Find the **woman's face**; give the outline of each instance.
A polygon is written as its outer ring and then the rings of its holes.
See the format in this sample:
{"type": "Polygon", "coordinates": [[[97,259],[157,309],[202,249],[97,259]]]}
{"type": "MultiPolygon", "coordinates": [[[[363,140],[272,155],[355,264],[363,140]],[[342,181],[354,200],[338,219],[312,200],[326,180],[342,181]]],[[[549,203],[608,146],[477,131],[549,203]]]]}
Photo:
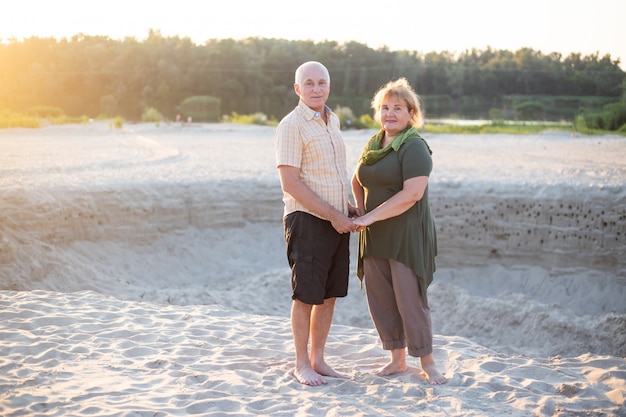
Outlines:
{"type": "Polygon", "coordinates": [[[396,135],[407,127],[413,115],[413,110],[409,111],[406,103],[402,100],[395,97],[387,97],[381,102],[380,114],[381,124],[388,135],[392,136],[396,135]]]}

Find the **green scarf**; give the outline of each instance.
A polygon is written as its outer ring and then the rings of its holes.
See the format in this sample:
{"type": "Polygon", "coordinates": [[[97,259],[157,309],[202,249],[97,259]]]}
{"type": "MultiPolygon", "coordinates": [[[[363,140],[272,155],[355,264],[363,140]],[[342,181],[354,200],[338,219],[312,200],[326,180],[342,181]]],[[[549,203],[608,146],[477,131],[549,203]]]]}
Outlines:
{"type": "Polygon", "coordinates": [[[366,145],[360,158],[360,163],[367,165],[373,165],[389,153],[392,149],[397,152],[406,141],[413,138],[418,138],[424,141],[431,155],[432,151],[424,139],[419,135],[418,131],[415,127],[411,126],[401,132],[389,143],[382,149],[381,146],[385,133],[384,129],[382,129],[377,133],[371,137],[366,145]]]}

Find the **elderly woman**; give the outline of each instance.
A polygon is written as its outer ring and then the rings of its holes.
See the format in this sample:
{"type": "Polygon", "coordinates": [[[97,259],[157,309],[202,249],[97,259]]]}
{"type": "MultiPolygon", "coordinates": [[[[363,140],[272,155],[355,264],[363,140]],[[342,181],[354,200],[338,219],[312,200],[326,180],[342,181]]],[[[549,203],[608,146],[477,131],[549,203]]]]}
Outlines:
{"type": "Polygon", "coordinates": [[[431,151],[427,143],[420,136],[417,129],[423,125],[423,117],[418,97],[406,80],[403,78],[390,82],[377,92],[372,101],[376,120],[383,128],[368,141],[357,165],[352,181],[352,189],[358,212],[365,214],[353,220],[359,231],[359,244],[357,274],[365,283],[369,311],[385,350],[391,350],[391,361],[374,373],[385,376],[408,371],[405,353],[419,358],[425,376],[431,384],[443,384],[447,380],[437,369],[433,355],[431,319],[426,291],[433,278],[437,248],[435,227],[428,199],[428,182],[432,167],[431,151]]]}

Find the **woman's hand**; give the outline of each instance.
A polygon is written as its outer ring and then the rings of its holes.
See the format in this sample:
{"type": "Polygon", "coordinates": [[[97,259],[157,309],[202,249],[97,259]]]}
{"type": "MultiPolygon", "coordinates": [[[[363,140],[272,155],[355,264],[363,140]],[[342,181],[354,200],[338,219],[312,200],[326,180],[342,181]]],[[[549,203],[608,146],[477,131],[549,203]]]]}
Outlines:
{"type": "Polygon", "coordinates": [[[349,206],[349,216],[352,218],[356,218],[360,217],[365,214],[365,211],[362,209],[361,208],[350,205],[349,206]]]}
{"type": "Polygon", "coordinates": [[[353,219],[353,222],[356,228],[355,227],[355,232],[359,232],[361,231],[373,223],[373,222],[370,215],[365,214],[363,215],[353,219]]]}

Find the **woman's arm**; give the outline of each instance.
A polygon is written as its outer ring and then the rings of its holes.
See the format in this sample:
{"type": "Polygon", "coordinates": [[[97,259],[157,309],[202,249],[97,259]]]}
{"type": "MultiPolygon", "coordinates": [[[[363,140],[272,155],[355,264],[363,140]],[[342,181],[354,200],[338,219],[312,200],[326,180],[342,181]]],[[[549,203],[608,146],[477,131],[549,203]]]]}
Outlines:
{"type": "MultiPolygon", "coordinates": [[[[376,222],[397,216],[405,212],[418,201],[421,200],[428,184],[429,176],[420,176],[407,179],[403,183],[403,189],[368,213],[358,218],[354,219],[354,223],[362,227],[368,226],[376,222]]],[[[353,194],[354,192],[354,178],[353,180],[353,194]]],[[[361,193],[363,192],[361,187],[361,193]]]]}
{"type": "Polygon", "coordinates": [[[351,183],[352,191],[358,214],[360,216],[365,213],[364,200],[364,190],[357,178],[356,171],[354,175],[353,175],[351,183]]]}

